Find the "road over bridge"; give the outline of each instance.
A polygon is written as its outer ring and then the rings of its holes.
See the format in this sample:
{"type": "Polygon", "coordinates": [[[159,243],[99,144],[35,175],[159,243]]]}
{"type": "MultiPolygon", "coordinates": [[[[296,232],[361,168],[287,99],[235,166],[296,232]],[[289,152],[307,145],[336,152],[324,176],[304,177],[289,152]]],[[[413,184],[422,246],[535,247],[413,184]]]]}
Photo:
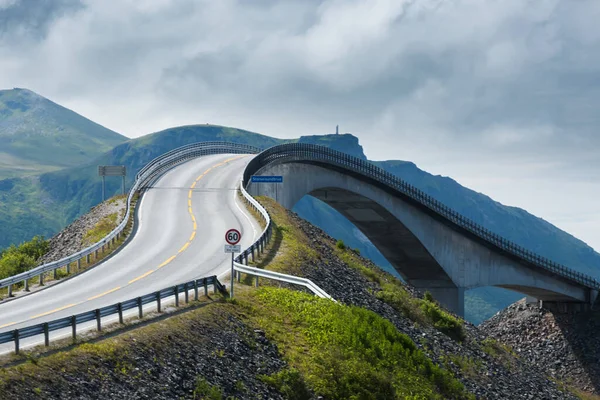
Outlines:
{"type": "Polygon", "coordinates": [[[330,205],[351,221],[364,233],[408,283],[423,291],[429,291],[439,301],[459,315],[464,315],[464,290],[485,286],[497,286],[513,290],[559,306],[575,304],[593,305],[596,300],[600,283],[592,278],[546,259],[500,237],[455,212],[397,177],[366,161],[321,146],[306,144],[287,144],[273,147],[261,153],[249,163],[244,174],[244,182],[250,194],[270,196],[290,210],[303,196],[310,195],[330,205]],[[251,183],[252,175],[270,175],[283,176],[284,184],[262,183],[251,183]]]}

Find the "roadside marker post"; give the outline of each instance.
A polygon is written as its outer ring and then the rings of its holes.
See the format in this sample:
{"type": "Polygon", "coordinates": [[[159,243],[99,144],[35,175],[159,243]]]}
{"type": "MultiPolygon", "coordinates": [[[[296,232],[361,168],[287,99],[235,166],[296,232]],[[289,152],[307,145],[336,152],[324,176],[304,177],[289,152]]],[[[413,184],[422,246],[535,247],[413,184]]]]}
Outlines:
{"type": "Polygon", "coordinates": [[[238,243],[240,242],[241,238],[241,234],[239,230],[235,229],[229,229],[225,235],[225,239],[227,243],[224,247],[225,253],[231,253],[231,271],[230,294],[230,298],[234,298],[234,277],[235,273],[234,268],[234,254],[241,252],[241,247],[238,243]]]}

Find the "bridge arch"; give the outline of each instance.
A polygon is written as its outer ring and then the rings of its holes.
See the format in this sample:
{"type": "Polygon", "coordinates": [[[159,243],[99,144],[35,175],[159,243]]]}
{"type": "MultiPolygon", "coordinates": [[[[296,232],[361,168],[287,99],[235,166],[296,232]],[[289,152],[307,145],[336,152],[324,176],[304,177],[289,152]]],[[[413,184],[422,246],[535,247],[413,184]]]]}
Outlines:
{"type": "Polygon", "coordinates": [[[407,282],[423,291],[427,290],[450,309],[460,315],[464,315],[464,290],[485,286],[496,286],[518,291],[544,301],[559,302],[594,302],[599,284],[591,278],[568,269],[527,251],[488,231],[456,213],[394,176],[363,160],[319,146],[303,144],[288,144],[274,147],[258,155],[248,166],[243,177],[250,194],[270,196],[290,210],[304,195],[311,195],[336,209],[365,234],[407,282]],[[251,183],[251,175],[282,175],[285,184],[251,183]]]}

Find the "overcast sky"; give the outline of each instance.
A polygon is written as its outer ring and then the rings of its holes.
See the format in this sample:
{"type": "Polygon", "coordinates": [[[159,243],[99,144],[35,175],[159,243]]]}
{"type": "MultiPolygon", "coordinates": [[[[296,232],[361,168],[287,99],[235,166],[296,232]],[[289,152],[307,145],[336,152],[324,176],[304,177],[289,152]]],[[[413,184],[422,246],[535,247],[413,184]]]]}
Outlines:
{"type": "Polygon", "coordinates": [[[134,137],[178,125],[208,122],[242,128],[278,137],[333,133],[336,126],[359,137],[369,158],[413,160],[421,169],[452,178],[505,204],[518,206],[546,219],[600,250],[600,154],[600,0],[367,0],[284,1],[186,0],[0,0],[0,88],[26,87],[126,136],[134,137]]]}

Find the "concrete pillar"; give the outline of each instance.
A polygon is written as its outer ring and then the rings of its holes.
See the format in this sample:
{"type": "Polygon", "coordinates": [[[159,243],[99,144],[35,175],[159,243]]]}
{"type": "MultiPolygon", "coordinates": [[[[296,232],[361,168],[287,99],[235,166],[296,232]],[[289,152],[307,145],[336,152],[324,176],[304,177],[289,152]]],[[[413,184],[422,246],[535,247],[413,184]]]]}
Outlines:
{"type": "Polygon", "coordinates": [[[464,317],[464,288],[452,287],[441,287],[437,288],[419,288],[419,290],[423,292],[428,291],[430,292],[436,301],[452,312],[459,316],[464,317]]]}
{"type": "Polygon", "coordinates": [[[532,296],[526,296],[525,299],[526,304],[538,304],[538,299],[532,296]]]}
{"type": "Polygon", "coordinates": [[[590,300],[590,304],[593,310],[596,301],[598,297],[599,291],[596,289],[590,289],[590,293],[589,296],[590,300]]]}

